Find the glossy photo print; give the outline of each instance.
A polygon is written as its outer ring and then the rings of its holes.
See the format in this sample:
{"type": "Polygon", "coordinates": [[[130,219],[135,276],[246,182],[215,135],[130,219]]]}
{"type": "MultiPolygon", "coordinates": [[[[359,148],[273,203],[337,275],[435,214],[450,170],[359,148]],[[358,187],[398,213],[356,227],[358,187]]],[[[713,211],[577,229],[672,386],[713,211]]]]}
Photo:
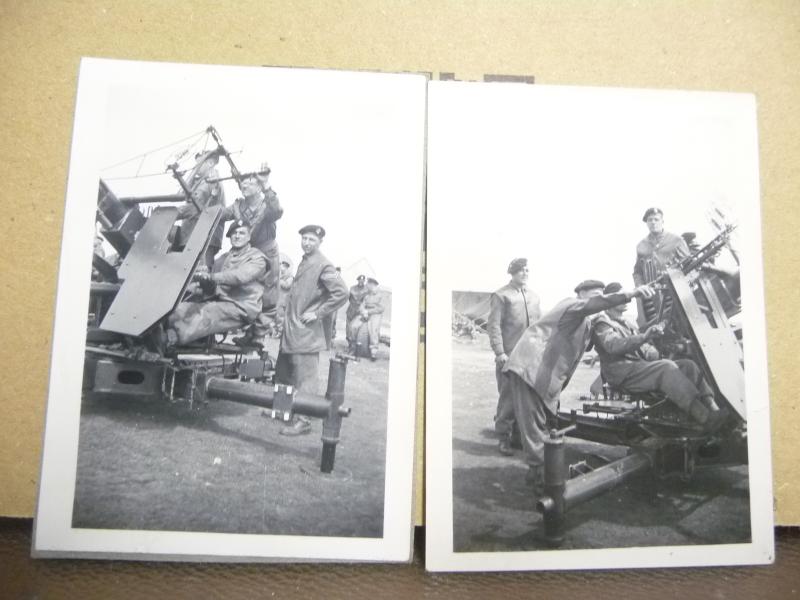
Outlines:
{"type": "Polygon", "coordinates": [[[773,560],[772,505],[755,98],[740,94],[434,82],[429,87],[427,270],[427,567],[432,570],[503,570],[580,569],[761,563],[773,560]]]}

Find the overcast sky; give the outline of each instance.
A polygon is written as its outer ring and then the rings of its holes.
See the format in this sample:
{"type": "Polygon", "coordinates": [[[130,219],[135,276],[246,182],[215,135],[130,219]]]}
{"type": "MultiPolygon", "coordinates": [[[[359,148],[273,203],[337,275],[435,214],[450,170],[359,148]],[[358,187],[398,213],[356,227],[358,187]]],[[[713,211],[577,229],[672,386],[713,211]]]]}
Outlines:
{"type": "Polygon", "coordinates": [[[693,230],[703,244],[715,234],[706,216],[715,205],[724,210],[733,222],[740,218],[742,203],[752,201],[756,174],[753,102],[750,96],[696,93],[447,82],[434,82],[429,90],[428,203],[428,261],[436,254],[448,267],[428,273],[454,290],[492,291],[507,282],[506,266],[513,257],[522,256],[530,259],[530,287],[541,295],[543,309],[570,295],[581,279],[616,280],[631,288],[636,243],[649,233],[641,219],[647,207],[658,206],[664,210],[666,229],[678,234],[693,230]]]}
{"type": "MultiPolygon", "coordinates": [[[[349,276],[372,267],[374,275],[390,288],[393,269],[402,268],[402,230],[422,225],[408,222],[406,205],[422,202],[422,177],[424,130],[424,82],[420,77],[292,69],[159,65],[150,64],[140,77],[131,78],[110,87],[105,121],[103,168],[171,143],[215,125],[241,172],[258,169],[262,161],[268,162],[272,171],[270,182],[286,211],[278,223],[278,246],[297,263],[301,258],[299,228],[310,223],[322,225],[328,231],[321,250],[349,276]]],[[[191,145],[192,139],[100,173],[119,196],[177,192],[180,188],[170,175],[129,180],[115,178],[164,172],[168,159],[191,145]]],[[[227,182],[225,195],[228,203],[240,195],[235,183],[227,182]]],[[[197,146],[193,146],[184,161],[191,166],[197,146]]],[[[230,174],[223,159],[218,167],[222,175],[230,174]]]]}

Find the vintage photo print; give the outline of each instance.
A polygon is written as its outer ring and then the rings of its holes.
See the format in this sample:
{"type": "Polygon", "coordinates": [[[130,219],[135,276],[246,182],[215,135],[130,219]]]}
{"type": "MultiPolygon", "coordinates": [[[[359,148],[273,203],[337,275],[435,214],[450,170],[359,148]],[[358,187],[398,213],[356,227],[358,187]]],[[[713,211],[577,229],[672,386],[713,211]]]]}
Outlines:
{"type": "Polygon", "coordinates": [[[166,64],[84,59],[81,65],[65,213],[42,470],[34,540],[34,555],[204,560],[409,560],[411,551],[413,454],[423,210],[426,78],[422,76],[291,69],[166,64]]]}
{"type": "Polygon", "coordinates": [[[772,504],[755,97],[738,94],[434,82],[429,87],[426,375],[427,568],[434,570],[576,569],[762,563],[773,560],[772,504]]]}

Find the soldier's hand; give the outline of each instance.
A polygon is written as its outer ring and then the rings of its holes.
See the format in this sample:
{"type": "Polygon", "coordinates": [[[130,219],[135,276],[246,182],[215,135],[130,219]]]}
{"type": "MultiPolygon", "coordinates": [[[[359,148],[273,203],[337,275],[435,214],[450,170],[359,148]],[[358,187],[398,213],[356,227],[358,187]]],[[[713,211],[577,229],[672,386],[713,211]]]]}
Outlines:
{"type": "Polygon", "coordinates": [[[660,322],[659,324],[655,324],[650,326],[645,332],[645,338],[648,340],[663,335],[663,326],[660,322]]]}
{"type": "Polygon", "coordinates": [[[495,356],[495,361],[500,367],[504,366],[508,359],[508,358],[507,354],[503,353],[495,356]]]}
{"type": "Polygon", "coordinates": [[[304,324],[309,324],[315,322],[317,319],[317,315],[313,312],[309,311],[304,313],[300,317],[300,321],[304,324]]]}
{"type": "Polygon", "coordinates": [[[633,292],[633,297],[651,298],[655,295],[655,291],[652,286],[648,285],[641,285],[636,288],[633,292]]]}

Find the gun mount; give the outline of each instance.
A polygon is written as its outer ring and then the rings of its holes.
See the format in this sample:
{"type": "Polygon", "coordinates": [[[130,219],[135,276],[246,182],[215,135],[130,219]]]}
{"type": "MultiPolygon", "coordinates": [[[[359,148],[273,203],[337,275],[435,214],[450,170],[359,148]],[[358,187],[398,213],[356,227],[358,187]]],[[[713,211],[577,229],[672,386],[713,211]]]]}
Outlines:
{"type": "Polygon", "coordinates": [[[665,334],[654,342],[663,357],[672,359],[687,358],[695,361],[714,391],[714,401],[729,417],[717,431],[707,432],[665,398],[656,393],[630,394],[604,386],[603,398],[584,398],[582,410],[559,411],[556,427],[545,442],[544,492],[535,506],[543,515],[545,537],[552,546],[563,543],[566,527],[566,514],[569,509],[644,473],[653,473],[660,478],[679,477],[688,482],[699,465],[747,464],[746,406],[741,332],[736,332],[728,319],[740,309],[727,288],[707,267],[710,258],[718,253],[727,242],[732,228],[728,227],[707,245],[664,272],[654,281],[660,292],[657,312],[649,316],[649,323],[663,323],[665,334]],[[565,461],[565,437],[573,437],[605,444],[628,446],[629,452],[622,458],[594,469],[584,463],[568,466],[565,461]]]}
{"type": "MultiPolygon", "coordinates": [[[[218,341],[214,335],[194,343],[173,347],[167,352],[159,341],[163,322],[184,298],[221,217],[222,207],[210,206],[201,211],[187,240],[175,235],[178,210],[175,206],[157,206],[146,218],[138,206],[147,203],[158,204],[193,200],[176,164],[167,167],[182,186],[183,194],[119,198],[104,180],[99,181],[97,216],[102,234],[119,254],[113,262],[95,254],[93,258],[94,273],[91,286],[83,385],[84,392],[95,397],[145,401],[185,403],[191,408],[202,407],[213,401],[224,401],[263,407],[267,417],[286,422],[297,414],[322,420],[322,445],[321,472],[330,473],[333,469],[343,418],[350,416],[350,409],[344,406],[347,362],[356,358],[339,353],[330,359],[327,390],[324,397],[274,383],[274,363],[268,353],[255,347],[243,347],[218,341]]],[[[239,183],[244,175],[239,172],[212,127],[208,131],[219,145],[216,151],[230,163],[233,178],[239,183]]]]}

